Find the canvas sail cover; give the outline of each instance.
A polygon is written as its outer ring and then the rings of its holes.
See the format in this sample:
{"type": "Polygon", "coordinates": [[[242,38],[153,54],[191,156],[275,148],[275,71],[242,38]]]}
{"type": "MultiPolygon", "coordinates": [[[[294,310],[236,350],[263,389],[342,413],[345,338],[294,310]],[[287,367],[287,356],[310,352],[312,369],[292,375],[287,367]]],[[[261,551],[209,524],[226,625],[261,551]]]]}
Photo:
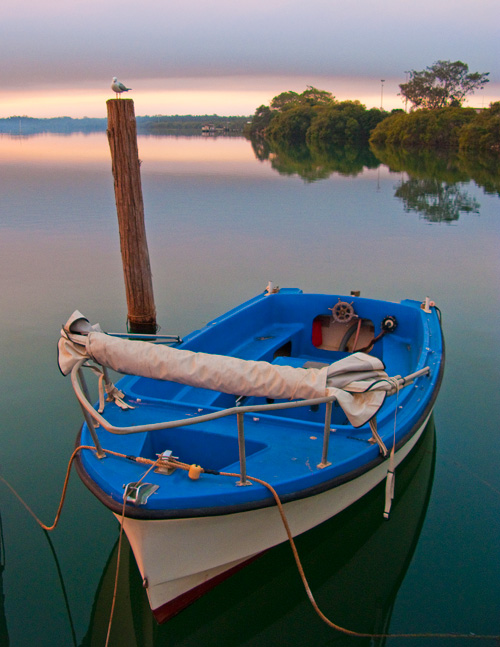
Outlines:
{"type": "Polygon", "coordinates": [[[228,356],[196,352],[134,340],[120,339],[101,332],[99,326],[91,326],[77,310],[62,329],[58,347],[58,359],[61,372],[66,376],[78,361],[85,357],[120,373],[170,381],[240,396],[253,396],[277,399],[310,399],[334,396],[346,414],[351,424],[356,427],[363,425],[375,415],[385,399],[386,392],[392,389],[381,360],[363,353],[356,353],[323,368],[299,368],[273,364],[263,361],[245,360],[228,356]]]}

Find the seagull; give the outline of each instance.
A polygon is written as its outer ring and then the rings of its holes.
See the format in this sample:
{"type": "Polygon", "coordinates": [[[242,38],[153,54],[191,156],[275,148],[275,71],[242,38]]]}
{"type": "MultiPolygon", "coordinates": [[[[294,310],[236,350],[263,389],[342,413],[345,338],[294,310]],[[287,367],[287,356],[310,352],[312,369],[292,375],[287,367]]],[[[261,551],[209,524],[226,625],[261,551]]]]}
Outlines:
{"type": "Polygon", "coordinates": [[[121,93],[124,92],[131,90],[131,88],[126,87],[124,84],[119,81],[118,81],[117,77],[113,77],[112,81],[111,88],[116,94],[117,99],[121,93]]]}

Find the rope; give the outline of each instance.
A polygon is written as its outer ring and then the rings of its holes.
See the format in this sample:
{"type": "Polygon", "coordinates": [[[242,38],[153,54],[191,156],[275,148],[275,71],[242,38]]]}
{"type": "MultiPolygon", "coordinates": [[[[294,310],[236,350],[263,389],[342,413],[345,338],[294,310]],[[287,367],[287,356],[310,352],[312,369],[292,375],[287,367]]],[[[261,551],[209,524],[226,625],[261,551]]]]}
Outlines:
{"type": "Polygon", "coordinates": [[[359,317],[358,324],[356,334],[352,350],[353,354],[356,350],[356,346],[359,338],[362,322],[362,319],[360,318],[359,317]]]}
{"type": "Polygon", "coordinates": [[[393,442],[389,457],[389,464],[386,479],[386,490],[385,499],[384,518],[389,519],[390,511],[392,506],[392,502],[394,498],[395,484],[395,452],[396,442],[397,420],[400,387],[399,382],[396,378],[389,378],[388,381],[393,384],[393,388],[395,388],[396,394],[396,401],[394,415],[393,438],[393,442]]]}
{"type": "MultiPolygon", "coordinates": [[[[120,520],[120,527],[117,556],[117,562],[115,576],[113,595],[105,645],[105,647],[108,647],[116,602],[119,576],[121,551],[127,498],[127,489],[125,489],[123,496],[123,502],[120,520]]],[[[155,461],[151,461],[148,459],[143,459],[137,462],[148,462],[152,464],[150,466],[136,483],[140,483],[155,466],[161,461],[161,456],[155,461]]],[[[128,456],[109,450],[104,450],[105,452],[128,458],[128,456]]]]}
{"type": "MultiPolygon", "coordinates": [[[[80,445],[74,449],[69,460],[58,509],[53,523],[49,526],[43,523],[8,481],[0,474],[0,479],[34,519],[43,530],[50,532],[56,528],[60,519],[65,500],[72,466],[75,458],[80,450],[84,449],[96,451],[94,446],[80,445]]],[[[117,563],[112,602],[105,646],[108,647],[117,594],[121,551],[123,532],[123,523],[125,515],[127,491],[125,490],[123,497],[123,503],[120,524],[120,528],[117,557],[117,563]]],[[[109,450],[102,450],[108,454],[128,459],[133,459],[139,463],[149,464],[149,467],[137,482],[140,483],[147,475],[161,460],[159,457],[156,461],[139,457],[128,456],[122,453],[109,450]]],[[[179,467],[186,469],[185,464],[179,464],[179,467]]]]}
{"type": "Polygon", "coordinates": [[[119,576],[121,552],[123,533],[123,523],[125,515],[126,501],[126,490],[124,493],[122,511],[120,521],[120,528],[118,544],[117,561],[112,601],[105,645],[105,647],[108,647],[114,613],[117,594],[119,576]]]}
{"type": "Polygon", "coordinates": [[[94,446],[78,446],[73,452],[69,460],[59,505],[53,524],[50,526],[44,524],[17,492],[1,474],[0,479],[8,488],[43,530],[50,532],[55,529],[59,521],[64,503],[66,495],[71,469],[74,460],[80,449],[88,449],[96,451],[94,446]]]}
{"type": "MultiPolygon", "coordinates": [[[[79,451],[84,449],[96,452],[95,446],[81,445],[74,449],[69,460],[66,473],[61,496],[57,512],[53,523],[49,526],[43,523],[29,506],[10,483],[0,474],[0,479],[18,500],[43,530],[50,532],[56,528],[60,519],[67,492],[70,474],[73,463],[79,451]]],[[[105,453],[119,457],[128,459],[132,459],[139,463],[147,464],[151,466],[145,473],[138,482],[144,479],[147,474],[153,469],[156,464],[160,462],[160,459],[155,461],[140,457],[129,456],[122,453],[106,449],[102,449],[105,453]]],[[[178,467],[186,468],[184,463],[179,463],[178,467]]]]}
{"type": "MultiPolygon", "coordinates": [[[[469,639],[492,640],[500,640],[500,635],[459,634],[453,633],[379,633],[381,634],[359,632],[345,628],[331,621],[320,609],[315,599],[311,590],[295,544],[291,530],[283,508],[283,505],[275,489],[268,483],[255,477],[247,476],[247,479],[260,484],[267,488],[271,493],[276,503],[291,547],[298,571],[311,604],[319,617],[330,627],[343,634],[354,637],[375,639],[398,638],[446,638],[469,639]]],[[[220,475],[240,478],[240,474],[220,472],[220,475]]]]}
{"type": "MultiPolygon", "coordinates": [[[[267,482],[261,479],[247,475],[246,478],[267,488],[275,500],[294,558],[301,579],[307,595],[315,612],[328,626],[342,634],[354,637],[376,639],[399,638],[437,638],[488,640],[500,641],[500,635],[444,633],[369,633],[359,632],[340,626],[329,619],[320,609],[310,588],[281,500],[275,489],[267,482]]],[[[49,531],[55,529],[60,518],[66,494],[72,464],[78,452],[83,449],[96,451],[95,446],[79,445],[73,452],[69,461],[60,502],[54,522],[50,527],[43,524],[10,484],[0,474],[0,479],[9,489],[43,529],[49,531]]],[[[106,647],[109,641],[117,593],[123,526],[125,516],[127,491],[123,497],[116,571],[113,597],[107,634],[106,647]]],[[[136,483],[140,483],[154,467],[162,462],[161,456],[156,460],[126,455],[122,453],[104,449],[105,453],[149,465],[149,467],[136,483]]],[[[241,479],[241,474],[202,469],[205,473],[241,479]]],[[[168,462],[174,467],[189,471],[190,465],[177,460],[170,458],[168,462]]]]}

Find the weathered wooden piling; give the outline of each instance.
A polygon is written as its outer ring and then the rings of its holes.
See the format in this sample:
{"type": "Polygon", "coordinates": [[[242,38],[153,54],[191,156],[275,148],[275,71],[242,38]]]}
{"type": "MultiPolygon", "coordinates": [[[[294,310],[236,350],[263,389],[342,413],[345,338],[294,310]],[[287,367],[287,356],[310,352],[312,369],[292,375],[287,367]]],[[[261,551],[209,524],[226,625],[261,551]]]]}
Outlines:
{"type": "Polygon", "coordinates": [[[111,153],[115,194],[128,312],[128,324],[130,332],[156,333],[157,328],[151,271],[144,218],[144,211],[137,141],[137,133],[133,99],[120,99],[107,100],[108,126],[107,134],[111,153]]]}

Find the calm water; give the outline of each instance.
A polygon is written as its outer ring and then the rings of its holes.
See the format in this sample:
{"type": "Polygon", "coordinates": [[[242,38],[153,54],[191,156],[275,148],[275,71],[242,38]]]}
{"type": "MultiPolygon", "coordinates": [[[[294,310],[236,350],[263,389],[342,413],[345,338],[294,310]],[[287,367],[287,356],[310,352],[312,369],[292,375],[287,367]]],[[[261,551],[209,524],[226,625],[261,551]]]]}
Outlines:
{"type": "MultiPolygon", "coordinates": [[[[397,506],[390,522],[381,521],[381,492],[377,492],[347,514],[303,537],[299,545],[321,607],[333,620],[361,630],[446,631],[500,634],[500,517],[499,278],[500,200],[461,174],[458,183],[370,164],[356,171],[328,172],[321,181],[304,181],[291,166],[258,160],[245,139],[141,138],[139,144],[146,217],[158,317],[163,332],[184,334],[263,289],[269,281],[310,291],[361,291],[362,295],[392,299],[432,297],[443,312],[448,357],[445,379],[435,410],[434,427],[429,430],[419,458],[396,480],[397,506]]],[[[23,139],[0,137],[0,254],[1,470],[45,523],[52,523],[80,419],[69,381],[59,374],[55,360],[59,327],[76,307],[109,330],[124,330],[126,311],[108,146],[105,134],[23,139]]],[[[117,524],[73,474],[61,523],[48,539],[8,490],[0,483],[1,542],[0,573],[0,645],[104,645],[116,553],[117,524]]],[[[314,615],[303,593],[287,546],[278,547],[159,629],[152,622],[134,564],[124,553],[113,645],[228,645],[241,646],[361,644],[361,640],[340,638],[314,615]]],[[[439,645],[457,645],[457,640],[440,640],[439,645]]],[[[412,645],[432,644],[430,640],[413,640],[412,645]]]]}

